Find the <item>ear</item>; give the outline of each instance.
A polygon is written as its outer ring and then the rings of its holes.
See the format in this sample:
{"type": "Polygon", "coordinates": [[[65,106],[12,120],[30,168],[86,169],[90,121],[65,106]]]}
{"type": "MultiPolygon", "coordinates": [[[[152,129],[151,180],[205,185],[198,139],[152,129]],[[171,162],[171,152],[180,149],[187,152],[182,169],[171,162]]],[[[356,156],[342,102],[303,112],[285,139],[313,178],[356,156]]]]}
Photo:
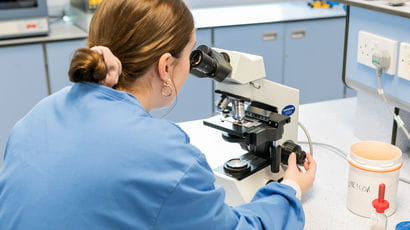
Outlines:
{"type": "Polygon", "coordinates": [[[175,58],[169,53],[164,53],[160,58],[158,62],[157,69],[160,79],[165,82],[166,81],[172,77],[172,74],[174,66],[175,58]]]}

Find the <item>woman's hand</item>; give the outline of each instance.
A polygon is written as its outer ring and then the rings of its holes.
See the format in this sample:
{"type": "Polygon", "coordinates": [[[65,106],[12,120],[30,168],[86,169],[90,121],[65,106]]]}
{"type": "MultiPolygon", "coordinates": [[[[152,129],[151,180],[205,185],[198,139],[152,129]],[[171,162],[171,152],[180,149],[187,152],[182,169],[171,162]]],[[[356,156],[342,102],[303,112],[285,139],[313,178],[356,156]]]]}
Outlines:
{"type": "Polygon", "coordinates": [[[299,186],[301,190],[302,194],[302,195],[312,187],[315,177],[317,165],[315,161],[310,153],[306,153],[307,162],[306,160],[303,165],[305,170],[306,171],[303,171],[297,166],[296,161],[296,157],[295,153],[291,153],[291,154],[288,159],[288,167],[285,173],[284,178],[285,179],[287,179],[295,181],[299,186]]]}

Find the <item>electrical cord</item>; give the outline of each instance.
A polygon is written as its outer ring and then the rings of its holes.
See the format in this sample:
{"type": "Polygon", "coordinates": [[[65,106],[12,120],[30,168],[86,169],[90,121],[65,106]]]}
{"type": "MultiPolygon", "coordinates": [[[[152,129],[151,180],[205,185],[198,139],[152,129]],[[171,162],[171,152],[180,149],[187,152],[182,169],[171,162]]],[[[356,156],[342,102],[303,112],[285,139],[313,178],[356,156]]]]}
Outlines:
{"type": "MultiPolygon", "coordinates": [[[[317,142],[311,142],[311,144],[327,147],[327,148],[340,157],[344,159],[346,159],[347,155],[346,153],[345,153],[341,150],[334,146],[328,144],[317,142]]],[[[309,144],[309,142],[305,141],[300,141],[297,143],[304,144],[309,144]]]]}
{"type": "Polygon", "coordinates": [[[313,149],[311,137],[308,131],[304,125],[302,123],[298,122],[298,126],[301,127],[306,136],[308,140],[309,148],[310,153],[313,157],[313,149]]]}
{"type": "Polygon", "coordinates": [[[399,181],[403,182],[404,183],[410,184],[410,180],[406,178],[402,177],[399,177],[399,181]]]}
{"type": "MultiPolygon", "coordinates": [[[[329,144],[317,142],[311,142],[311,144],[318,145],[323,147],[327,147],[332,153],[334,153],[343,159],[346,160],[347,156],[347,154],[343,151],[336,147],[329,144]]],[[[404,183],[410,184],[410,180],[406,178],[402,177],[399,177],[399,181],[403,182],[404,183]]],[[[309,144],[309,142],[305,141],[300,141],[297,143],[302,144],[309,144]]]]}
{"type": "MultiPolygon", "coordinates": [[[[397,124],[398,127],[401,128],[408,140],[410,141],[410,135],[408,131],[405,126],[405,124],[399,115],[396,115],[390,108],[390,106],[383,89],[381,79],[383,71],[389,67],[390,57],[384,53],[382,52],[375,52],[372,56],[372,63],[376,66],[377,84],[378,86],[377,91],[380,96],[383,100],[384,104],[386,108],[392,115],[397,124]]],[[[405,183],[410,184],[410,180],[402,177],[400,177],[399,180],[405,183]]]]}
{"type": "Polygon", "coordinates": [[[381,81],[382,74],[384,70],[389,68],[390,64],[390,58],[389,54],[386,50],[378,49],[372,55],[372,63],[376,68],[377,85],[378,85],[377,91],[383,100],[388,112],[389,111],[392,114],[394,119],[397,123],[397,126],[402,129],[406,136],[409,141],[410,141],[410,135],[406,128],[405,129],[405,124],[398,114],[397,116],[390,108],[389,102],[388,102],[386,97],[385,96],[381,81]]]}
{"type": "Polygon", "coordinates": [[[399,179],[400,181],[405,183],[410,184],[410,180],[406,178],[400,177],[399,179]]]}
{"type": "MultiPolygon", "coordinates": [[[[397,122],[397,126],[402,129],[402,130],[410,142],[410,135],[408,131],[405,127],[405,124],[398,114],[397,116],[390,108],[389,102],[385,96],[381,81],[382,74],[384,70],[388,68],[390,65],[390,57],[388,53],[384,50],[376,50],[372,55],[372,64],[376,67],[377,83],[378,86],[377,91],[383,100],[384,104],[389,112],[393,115],[394,120],[397,122]]],[[[410,180],[402,177],[401,176],[399,180],[405,183],[410,184],[410,180]]]]}
{"type": "Polygon", "coordinates": [[[378,67],[376,72],[377,76],[377,81],[378,87],[377,91],[378,93],[381,97],[382,98],[387,109],[392,115],[394,119],[397,123],[398,127],[400,127],[406,136],[409,141],[410,139],[410,135],[407,129],[405,128],[405,124],[399,115],[396,115],[391,109],[386,97],[385,96],[383,88],[382,89],[381,77],[383,70],[382,68],[378,67]]]}

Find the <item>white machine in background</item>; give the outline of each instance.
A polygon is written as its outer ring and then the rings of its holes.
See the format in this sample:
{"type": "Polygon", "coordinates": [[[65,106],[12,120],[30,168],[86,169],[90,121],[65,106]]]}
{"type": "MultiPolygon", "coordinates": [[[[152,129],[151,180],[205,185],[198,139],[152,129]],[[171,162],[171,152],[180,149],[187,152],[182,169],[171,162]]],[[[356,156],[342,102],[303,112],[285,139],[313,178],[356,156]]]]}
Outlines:
{"type": "Polygon", "coordinates": [[[212,48],[202,45],[191,53],[191,74],[200,77],[208,77],[218,81],[215,92],[221,96],[217,106],[220,115],[204,120],[204,125],[220,130],[225,141],[239,143],[243,149],[249,152],[239,157],[229,160],[223,165],[213,169],[216,177],[216,184],[223,186],[226,192],[226,202],[233,206],[239,205],[250,201],[258,189],[270,181],[278,181],[282,179],[284,170],[281,165],[286,164],[290,152],[296,152],[299,165],[305,161],[305,154],[298,145],[293,142],[297,140],[297,130],[299,99],[299,90],[276,83],[265,79],[265,71],[262,57],[243,53],[212,48]]]}
{"type": "Polygon", "coordinates": [[[11,38],[45,35],[49,33],[48,15],[47,6],[47,0],[9,0],[7,1],[0,1],[0,39],[11,38]]]}

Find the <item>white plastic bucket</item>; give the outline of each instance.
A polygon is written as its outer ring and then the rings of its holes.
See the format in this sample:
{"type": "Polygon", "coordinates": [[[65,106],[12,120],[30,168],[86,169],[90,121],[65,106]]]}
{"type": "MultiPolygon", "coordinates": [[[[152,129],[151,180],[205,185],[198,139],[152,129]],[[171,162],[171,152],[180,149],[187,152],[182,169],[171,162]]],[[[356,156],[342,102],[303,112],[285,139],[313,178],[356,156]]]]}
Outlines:
{"type": "Polygon", "coordinates": [[[348,187],[347,194],[347,208],[355,214],[366,217],[370,217],[375,210],[372,206],[372,201],[378,197],[378,188],[379,184],[383,183],[386,185],[385,198],[390,204],[389,208],[384,212],[387,216],[392,215],[396,209],[396,201],[399,178],[399,170],[402,166],[402,151],[397,147],[388,143],[373,141],[364,141],[353,144],[350,149],[350,152],[347,158],[349,165],[348,187]]]}

